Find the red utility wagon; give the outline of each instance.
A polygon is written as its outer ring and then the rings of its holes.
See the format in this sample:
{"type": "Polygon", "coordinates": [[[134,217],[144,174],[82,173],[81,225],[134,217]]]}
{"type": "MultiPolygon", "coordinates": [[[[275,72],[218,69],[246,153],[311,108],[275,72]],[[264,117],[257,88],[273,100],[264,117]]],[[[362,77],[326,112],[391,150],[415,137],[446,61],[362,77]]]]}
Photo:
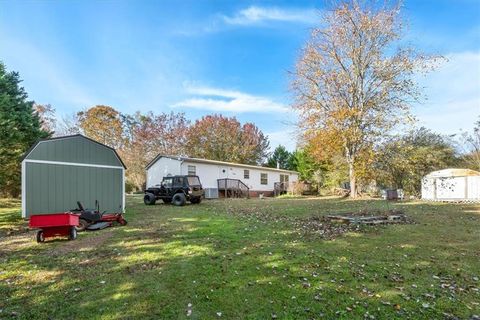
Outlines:
{"type": "Polygon", "coordinates": [[[44,242],[45,238],[59,236],[68,236],[69,240],[75,240],[77,237],[77,231],[75,227],[79,225],[79,215],[68,212],[62,212],[64,213],[48,214],[34,215],[30,216],[29,224],[30,228],[35,228],[40,229],[37,233],[36,238],[38,242],[44,242]]]}

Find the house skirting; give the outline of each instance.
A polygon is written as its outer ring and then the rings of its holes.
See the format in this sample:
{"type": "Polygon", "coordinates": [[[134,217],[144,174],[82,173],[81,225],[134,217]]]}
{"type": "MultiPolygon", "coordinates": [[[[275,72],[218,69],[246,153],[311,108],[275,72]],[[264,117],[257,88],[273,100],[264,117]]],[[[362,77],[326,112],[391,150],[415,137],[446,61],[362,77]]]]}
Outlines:
{"type": "MultiPolygon", "coordinates": [[[[274,191],[263,191],[249,190],[249,197],[254,198],[259,197],[261,193],[265,197],[273,197],[274,195],[274,191]]],[[[218,189],[218,198],[225,198],[225,191],[221,189],[218,189]]],[[[231,197],[230,192],[228,197],[231,197]]],[[[216,198],[214,197],[206,197],[209,198],[216,198]]]]}
{"type": "Polygon", "coordinates": [[[274,191],[260,191],[250,190],[249,193],[250,197],[259,197],[261,193],[262,194],[266,197],[273,197],[274,195],[274,191]]]}

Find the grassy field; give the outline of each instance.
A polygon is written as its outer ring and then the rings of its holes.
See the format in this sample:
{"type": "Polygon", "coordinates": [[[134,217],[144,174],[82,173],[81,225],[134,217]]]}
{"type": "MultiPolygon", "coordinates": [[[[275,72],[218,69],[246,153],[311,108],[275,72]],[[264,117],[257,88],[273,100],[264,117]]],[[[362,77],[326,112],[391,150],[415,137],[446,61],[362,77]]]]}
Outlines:
{"type": "Polygon", "coordinates": [[[130,221],[128,226],[111,228],[100,231],[81,233],[76,241],[55,240],[39,245],[34,240],[34,233],[25,231],[25,222],[21,221],[18,201],[0,201],[0,318],[35,319],[212,319],[216,318],[235,319],[350,319],[354,318],[383,319],[403,318],[428,319],[470,318],[480,314],[480,207],[475,205],[430,204],[416,202],[390,203],[378,200],[347,200],[330,198],[266,199],[204,201],[199,205],[176,207],[168,205],[144,206],[140,197],[128,197],[126,218],[130,221]],[[327,239],[318,231],[309,229],[316,216],[377,209],[403,209],[416,223],[365,228],[327,239]]]}

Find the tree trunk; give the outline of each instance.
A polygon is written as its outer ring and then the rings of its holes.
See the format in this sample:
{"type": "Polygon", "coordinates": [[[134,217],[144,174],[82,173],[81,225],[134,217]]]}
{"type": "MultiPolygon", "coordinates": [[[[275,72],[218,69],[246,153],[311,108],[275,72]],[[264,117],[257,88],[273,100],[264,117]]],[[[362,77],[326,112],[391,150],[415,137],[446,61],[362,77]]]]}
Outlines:
{"type": "Polygon", "coordinates": [[[349,161],[349,171],[350,189],[350,198],[354,199],[354,197],[355,199],[357,194],[356,187],[356,182],[355,171],[353,161],[349,161]]]}

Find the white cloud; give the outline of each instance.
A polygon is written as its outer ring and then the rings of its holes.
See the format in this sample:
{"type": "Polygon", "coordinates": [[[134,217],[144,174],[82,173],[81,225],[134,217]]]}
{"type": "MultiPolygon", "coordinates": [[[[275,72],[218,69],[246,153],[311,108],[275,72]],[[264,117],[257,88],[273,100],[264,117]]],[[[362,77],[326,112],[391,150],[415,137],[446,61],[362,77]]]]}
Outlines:
{"type": "Polygon", "coordinates": [[[287,8],[251,6],[247,8],[239,11],[232,16],[223,16],[223,20],[228,24],[237,25],[251,25],[269,21],[286,22],[291,22],[311,24],[318,21],[318,12],[313,9],[287,8]]]}
{"type": "Polygon", "coordinates": [[[415,108],[414,112],[416,113],[420,125],[425,126],[443,134],[447,134],[458,133],[461,129],[466,130],[471,130],[480,113],[480,52],[469,52],[464,52],[454,53],[446,55],[448,61],[437,70],[421,81],[421,83],[425,88],[428,99],[426,103],[415,108]]]}
{"type": "Polygon", "coordinates": [[[247,113],[260,113],[279,112],[283,113],[288,111],[288,108],[284,105],[276,102],[266,97],[257,96],[233,90],[228,90],[210,87],[194,86],[187,86],[187,92],[195,96],[174,104],[172,107],[178,107],[189,108],[222,112],[247,113]]]}

